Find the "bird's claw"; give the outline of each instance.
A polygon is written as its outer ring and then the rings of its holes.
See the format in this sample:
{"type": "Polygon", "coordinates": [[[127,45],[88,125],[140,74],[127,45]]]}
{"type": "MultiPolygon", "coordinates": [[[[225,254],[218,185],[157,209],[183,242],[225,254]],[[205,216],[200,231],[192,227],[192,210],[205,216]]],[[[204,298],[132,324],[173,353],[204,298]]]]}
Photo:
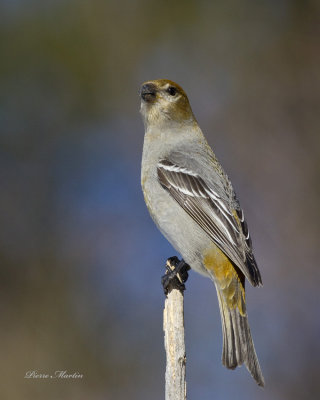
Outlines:
{"type": "Polygon", "coordinates": [[[180,290],[182,293],[185,289],[185,283],[188,278],[188,271],[190,270],[190,266],[186,263],[185,263],[183,259],[181,261],[175,256],[174,256],[167,259],[166,264],[166,271],[165,275],[163,275],[161,280],[165,295],[167,295],[173,288],[180,290]]]}

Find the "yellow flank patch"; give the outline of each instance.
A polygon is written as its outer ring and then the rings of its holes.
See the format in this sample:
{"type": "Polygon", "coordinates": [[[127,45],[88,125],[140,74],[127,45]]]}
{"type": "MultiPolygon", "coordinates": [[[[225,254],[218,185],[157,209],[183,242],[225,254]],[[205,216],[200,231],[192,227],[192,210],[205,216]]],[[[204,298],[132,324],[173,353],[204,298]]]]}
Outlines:
{"type": "Polygon", "coordinates": [[[222,293],[227,306],[232,309],[237,307],[241,315],[245,316],[245,290],[242,284],[238,273],[229,259],[214,243],[206,253],[203,261],[206,268],[213,273],[216,282],[222,293]]]}

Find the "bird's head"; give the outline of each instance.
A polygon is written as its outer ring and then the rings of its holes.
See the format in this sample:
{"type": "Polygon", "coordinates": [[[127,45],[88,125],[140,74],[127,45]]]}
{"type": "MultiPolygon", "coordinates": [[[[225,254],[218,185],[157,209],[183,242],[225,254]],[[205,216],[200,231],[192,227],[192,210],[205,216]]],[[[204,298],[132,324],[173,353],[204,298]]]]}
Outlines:
{"type": "Polygon", "coordinates": [[[193,122],[195,119],[191,109],[187,95],[179,85],[172,81],[164,79],[160,79],[158,80],[153,80],[143,83],[139,92],[141,99],[141,112],[146,127],[156,124],[160,126],[163,124],[170,123],[181,124],[193,122]]]}

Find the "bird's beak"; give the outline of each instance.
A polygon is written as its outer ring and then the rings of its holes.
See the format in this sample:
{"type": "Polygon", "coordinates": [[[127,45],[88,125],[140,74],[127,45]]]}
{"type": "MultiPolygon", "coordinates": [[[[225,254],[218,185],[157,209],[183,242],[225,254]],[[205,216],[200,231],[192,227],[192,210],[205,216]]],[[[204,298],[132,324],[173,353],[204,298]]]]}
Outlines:
{"type": "Polygon", "coordinates": [[[152,102],[155,100],[156,96],[156,91],[157,93],[156,87],[154,84],[150,83],[146,83],[142,85],[139,92],[140,96],[144,102],[152,102]]]}

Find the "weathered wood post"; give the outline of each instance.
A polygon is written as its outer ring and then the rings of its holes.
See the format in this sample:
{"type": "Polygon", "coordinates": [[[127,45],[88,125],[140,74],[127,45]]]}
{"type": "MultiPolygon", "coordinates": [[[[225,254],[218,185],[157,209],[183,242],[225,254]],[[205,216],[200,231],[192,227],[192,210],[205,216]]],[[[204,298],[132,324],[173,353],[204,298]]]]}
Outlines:
{"type": "MultiPolygon", "coordinates": [[[[167,296],[165,300],[165,304],[163,316],[164,340],[166,355],[165,391],[165,400],[186,400],[186,355],[185,346],[184,323],[184,293],[185,287],[183,283],[186,281],[188,275],[186,271],[186,278],[182,280],[181,279],[178,273],[175,279],[177,283],[175,286],[174,282],[169,286],[167,296]]],[[[183,264],[189,269],[190,268],[187,264],[183,264]]]]}

